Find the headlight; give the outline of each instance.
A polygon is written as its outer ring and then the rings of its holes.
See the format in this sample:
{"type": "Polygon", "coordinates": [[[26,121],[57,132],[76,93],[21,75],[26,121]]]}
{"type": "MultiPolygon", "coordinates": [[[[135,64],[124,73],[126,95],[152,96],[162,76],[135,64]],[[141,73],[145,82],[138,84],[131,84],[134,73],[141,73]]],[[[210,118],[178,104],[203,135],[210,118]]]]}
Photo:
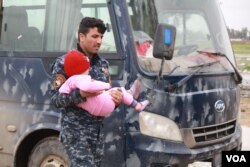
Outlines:
{"type": "Polygon", "coordinates": [[[177,125],[171,120],[165,117],[155,114],[143,111],[139,113],[139,121],[140,129],[141,133],[146,135],[163,139],[171,140],[176,141],[183,141],[180,131],[177,125]]]}

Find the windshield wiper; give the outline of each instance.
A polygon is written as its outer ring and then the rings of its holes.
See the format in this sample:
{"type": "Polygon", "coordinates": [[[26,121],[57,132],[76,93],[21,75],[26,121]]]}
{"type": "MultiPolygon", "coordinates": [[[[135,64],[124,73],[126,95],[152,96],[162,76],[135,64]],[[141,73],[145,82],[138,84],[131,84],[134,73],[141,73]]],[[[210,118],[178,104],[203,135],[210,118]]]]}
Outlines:
{"type": "Polygon", "coordinates": [[[243,79],[241,74],[240,73],[230,60],[228,58],[225,54],[218,52],[211,52],[201,51],[197,51],[198,53],[207,55],[210,56],[208,55],[218,56],[225,57],[226,59],[230,64],[234,70],[235,74],[234,72],[234,78],[237,84],[241,84],[242,83],[242,79],[243,79]]]}
{"type": "Polygon", "coordinates": [[[195,66],[188,67],[191,68],[198,68],[196,69],[190,74],[182,79],[176,83],[168,85],[165,89],[165,91],[170,92],[171,92],[178,88],[182,86],[191,78],[196,74],[202,69],[205,67],[210,66],[214,64],[219,62],[219,60],[217,60],[215,61],[206,63],[195,66]]]}
{"type": "Polygon", "coordinates": [[[203,63],[198,65],[192,66],[187,67],[189,68],[193,68],[202,67],[206,66],[206,67],[214,64],[219,62],[219,60],[215,60],[217,61],[207,62],[209,63],[203,63]]]}

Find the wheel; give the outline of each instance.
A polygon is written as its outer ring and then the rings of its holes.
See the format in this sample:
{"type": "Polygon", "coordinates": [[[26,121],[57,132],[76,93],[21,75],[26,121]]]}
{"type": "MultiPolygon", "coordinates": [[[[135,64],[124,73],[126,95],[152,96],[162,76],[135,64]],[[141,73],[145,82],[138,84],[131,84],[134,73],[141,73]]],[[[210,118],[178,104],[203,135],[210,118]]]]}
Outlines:
{"type": "Polygon", "coordinates": [[[28,163],[28,167],[69,167],[69,160],[67,155],[62,144],[61,143],[58,139],[58,137],[48,137],[38,142],[32,150],[32,151],[29,157],[28,163]]]}

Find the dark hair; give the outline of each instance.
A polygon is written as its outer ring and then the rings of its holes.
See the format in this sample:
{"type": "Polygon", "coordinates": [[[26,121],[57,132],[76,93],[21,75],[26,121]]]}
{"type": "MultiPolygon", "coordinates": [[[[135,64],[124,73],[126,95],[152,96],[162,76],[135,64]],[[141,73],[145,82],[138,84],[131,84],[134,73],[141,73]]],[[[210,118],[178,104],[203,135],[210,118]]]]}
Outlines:
{"type": "Polygon", "coordinates": [[[90,28],[98,27],[96,28],[98,28],[98,32],[102,33],[103,34],[104,34],[106,30],[106,26],[105,25],[101,19],[99,19],[92,17],[84,17],[81,21],[79,27],[78,34],[81,33],[85,34],[88,33],[90,28]]]}

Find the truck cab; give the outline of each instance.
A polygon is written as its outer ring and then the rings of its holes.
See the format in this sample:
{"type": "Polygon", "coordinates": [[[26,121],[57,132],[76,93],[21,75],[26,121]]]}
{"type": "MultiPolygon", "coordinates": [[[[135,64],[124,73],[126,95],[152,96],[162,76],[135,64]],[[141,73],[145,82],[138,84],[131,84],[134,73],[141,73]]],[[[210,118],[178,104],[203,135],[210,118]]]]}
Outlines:
{"type": "Polygon", "coordinates": [[[82,0],[0,0],[1,9],[0,22],[0,119],[0,164],[4,167],[10,166],[17,167],[31,167],[36,162],[37,167],[54,166],[52,167],[70,166],[70,162],[58,138],[60,130],[60,109],[54,107],[50,102],[51,80],[50,67],[58,56],[65,54],[68,50],[76,48],[77,40],[77,31],[80,20],[84,17],[96,17],[101,19],[106,23],[107,28],[99,54],[109,61],[113,87],[122,86],[128,89],[136,78],[141,81],[142,88],[138,99],[147,99],[150,103],[142,112],[138,113],[133,109],[122,104],[108,117],[104,119],[105,151],[101,166],[114,167],[145,167],[186,166],[196,161],[210,161],[213,166],[221,166],[221,151],[241,150],[242,134],[240,125],[238,120],[240,108],[240,84],[242,79],[235,65],[235,59],[223,18],[217,0],[94,0],[90,1],[82,0]]]}

